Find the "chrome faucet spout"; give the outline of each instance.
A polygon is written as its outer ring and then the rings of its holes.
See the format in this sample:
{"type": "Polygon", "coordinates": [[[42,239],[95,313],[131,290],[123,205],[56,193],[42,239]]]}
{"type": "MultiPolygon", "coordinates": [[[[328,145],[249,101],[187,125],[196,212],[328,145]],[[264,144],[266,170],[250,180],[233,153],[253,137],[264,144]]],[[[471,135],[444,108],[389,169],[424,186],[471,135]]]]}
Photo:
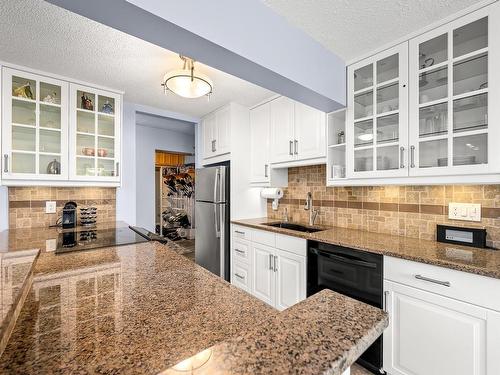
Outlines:
{"type": "Polygon", "coordinates": [[[306,202],[304,208],[305,210],[309,210],[309,225],[313,227],[316,218],[319,212],[319,210],[314,210],[313,207],[313,201],[312,194],[313,193],[309,192],[307,193],[306,202]]]}

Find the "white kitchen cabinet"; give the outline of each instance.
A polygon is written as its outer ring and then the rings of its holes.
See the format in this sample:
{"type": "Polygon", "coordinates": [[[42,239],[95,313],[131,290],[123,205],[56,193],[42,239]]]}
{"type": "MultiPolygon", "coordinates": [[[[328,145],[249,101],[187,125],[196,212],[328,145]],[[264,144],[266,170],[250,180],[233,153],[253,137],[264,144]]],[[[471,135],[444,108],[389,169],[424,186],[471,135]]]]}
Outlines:
{"type": "Polygon", "coordinates": [[[76,181],[120,182],[120,168],[121,96],[115,93],[77,84],[70,84],[70,156],[69,160],[70,166],[70,179],[76,181]]]}
{"type": "Polygon", "coordinates": [[[231,272],[231,283],[249,292],[256,297],[281,311],[306,298],[306,260],[307,244],[306,240],[299,238],[256,229],[233,225],[232,229],[231,272]]]}
{"type": "Polygon", "coordinates": [[[283,310],[304,299],[306,294],[306,257],[297,255],[289,252],[278,249],[276,249],[275,267],[276,269],[276,288],[275,305],[278,310],[283,310]]]}
{"type": "Polygon", "coordinates": [[[384,257],[384,286],[385,306],[391,322],[384,333],[384,369],[391,375],[439,375],[444,374],[491,375],[500,373],[500,359],[497,354],[500,350],[500,300],[491,297],[491,291],[500,288],[499,280],[430,265],[388,257],[384,257]]]}
{"type": "Polygon", "coordinates": [[[498,4],[494,4],[410,40],[410,175],[415,176],[468,175],[500,172],[500,155],[495,148],[500,137],[500,109],[494,103],[500,102],[500,73],[497,68],[500,64],[500,15],[498,4]]]}
{"type": "Polygon", "coordinates": [[[236,119],[236,110],[231,103],[221,108],[220,108],[204,117],[201,123],[202,128],[203,150],[203,154],[204,164],[208,164],[225,160],[229,160],[229,155],[231,151],[231,125],[236,119]]]}
{"type": "Polygon", "coordinates": [[[275,291],[276,277],[274,267],[274,259],[275,249],[271,247],[253,242],[252,247],[253,260],[252,275],[252,286],[251,293],[258,298],[267,303],[274,306],[275,304],[275,291]]]}
{"type": "Polygon", "coordinates": [[[285,97],[280,97],[270,102],[270,114],[271,118],[270,125],[271,130],[270,155],[270,162],[275,164],[311,160],[325,157],[326,153],[326,115],[325,113],[285,97]]]}
{"type": "Polygon", "coordinates": [[[5,184],[15,184],[22,180],[26,182],[43,180],[52,181],[68,180],[68,82],[41,75],[4,67],[2,71],[2,92],[3,102],[2,125],[2,177],[5,184]]]}

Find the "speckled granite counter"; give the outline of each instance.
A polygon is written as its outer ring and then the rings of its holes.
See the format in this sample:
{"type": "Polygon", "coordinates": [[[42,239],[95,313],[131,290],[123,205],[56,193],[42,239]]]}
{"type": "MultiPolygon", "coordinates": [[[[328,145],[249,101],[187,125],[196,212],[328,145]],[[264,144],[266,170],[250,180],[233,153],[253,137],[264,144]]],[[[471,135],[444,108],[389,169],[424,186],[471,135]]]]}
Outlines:
{"type": "Polygon", "coordinates": [[[383,311],[326,290],[281,313],[248,294],[215,276],[177,253],[175,248],[154,243],[140,244],[58,255],[42,251],[36,263],[33,284],[14,330],[0,361],[0,373],[38,374],[43,373],[118,373],[151,374],[164,371],[198,353],[210,348],[210,372],[239,373],[257,371],[268,373],[291,369],[298,373],[341,373],[380,335],[388,323],[387,316],[383,311]]]}
{"type": "Polygon", "coordinates": [[[430,264],[500,279],[500,250],[481,249],[412,238],[375,233],[338,227],[322,227],[323,231],[312,233],[305,233],[263,225],[267,223],[278,222],[274,219],[256,218],[257,219],[236,220],[231,223],[268,231],[285,234],[316,241],[333,244],[414,261],[430,264]]]}

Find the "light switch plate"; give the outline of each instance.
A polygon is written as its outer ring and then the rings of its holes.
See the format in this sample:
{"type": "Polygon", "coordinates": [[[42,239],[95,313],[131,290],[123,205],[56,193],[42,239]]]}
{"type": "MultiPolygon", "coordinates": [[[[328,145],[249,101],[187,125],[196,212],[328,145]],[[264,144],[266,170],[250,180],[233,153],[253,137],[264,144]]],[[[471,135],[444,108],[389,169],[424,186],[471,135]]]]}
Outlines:
{"type": "Polygon", "coordinates": [[[481,204],[459,203],[449,203],[449,219],[455,220],[474,221],[481,221],[481,204]]]}
{"type": "Polygon", "coordinates": [[[46,201],[46,206],[45,213],[56,213],[56,201],[46,201]]]}

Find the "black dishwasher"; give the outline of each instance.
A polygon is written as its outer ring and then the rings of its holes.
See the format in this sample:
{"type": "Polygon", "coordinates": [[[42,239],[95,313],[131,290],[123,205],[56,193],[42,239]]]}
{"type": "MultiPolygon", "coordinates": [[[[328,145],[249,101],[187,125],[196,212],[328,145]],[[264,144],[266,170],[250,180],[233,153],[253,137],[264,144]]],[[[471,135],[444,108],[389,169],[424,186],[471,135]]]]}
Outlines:
{"type": "MultiPolygon", "coordinates": [[[[383,304],[383,256],[376,254],[360,251],[340,246],[321,243],[313,241],[308,241],[307,273],[307,296],[312,295],[324,289],[329,289],[376,307],[382,308],[383,304]]],[[[380,373],[382,368],[382,335],[361,355],[357,362],[364,367],[375,373],[380,373]]]]}

